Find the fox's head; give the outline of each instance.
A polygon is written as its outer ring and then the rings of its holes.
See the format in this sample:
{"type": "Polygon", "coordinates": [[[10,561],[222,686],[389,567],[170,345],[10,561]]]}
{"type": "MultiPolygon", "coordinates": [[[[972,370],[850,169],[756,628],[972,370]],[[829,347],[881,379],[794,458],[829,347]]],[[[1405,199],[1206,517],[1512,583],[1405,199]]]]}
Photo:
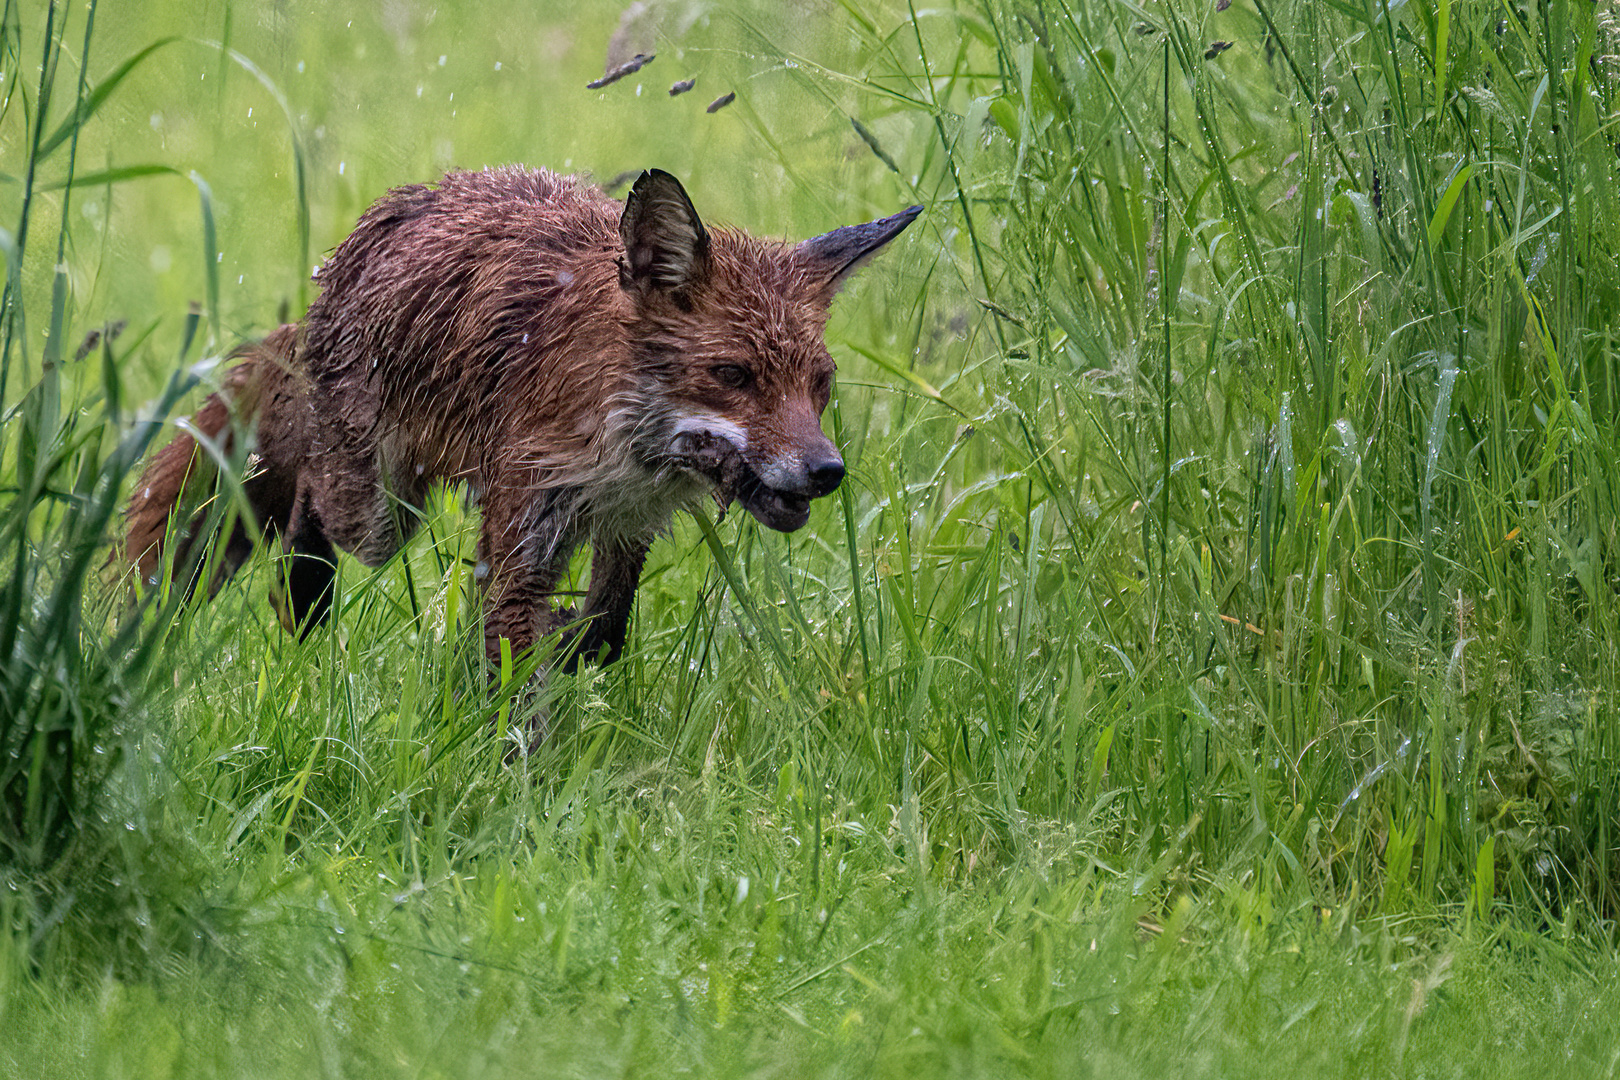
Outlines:
{"type": "Polygon", "coordinates": [[[645,413],[634,438],[638,454],[654,468],[674,467],[705,475],[723,504],[736,499],[762,524],[780,531],[794,531],[808,520],[810,500],[835,491],[845,474],[841,454],[820,428],[820,416],[829,400],[835,366],[822,338],[829,308],[844,280],[910,224],[922,209],[918,206],[870,223],[845,227],[795,245],[758,240],[735,230],[707,231],[678,180],[664,171],[644,171],[629,194],[619,226],[624,247],[619,281],[634,309],[634,345],[645,413]]]}

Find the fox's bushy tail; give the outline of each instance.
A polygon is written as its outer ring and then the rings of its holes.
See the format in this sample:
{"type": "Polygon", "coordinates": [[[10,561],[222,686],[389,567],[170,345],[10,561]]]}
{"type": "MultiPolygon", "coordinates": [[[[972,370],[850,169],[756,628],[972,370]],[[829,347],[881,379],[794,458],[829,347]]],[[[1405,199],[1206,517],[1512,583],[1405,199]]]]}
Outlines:
{"type": "MultiPolygon", "coordinates": [[[[260,342],[241,348],[235,355],[239,362],[229,370],[219,391],[208,397],[185,429],[149,459],[125,508],[121,561],[138,572],[142,584],[149,588],[158,584],[168,562],[178,575],[190,561],[195,544],[208,541],[209,500],[215,493],[219,459],[232,460],[237,456],[239,437],[251,438],[265,386],[283,374],[290,362],[296,328],[285,325],[260,342]],[[211,442],[214,453],[199,444],[199,436],[211,442]]],[[[236,524],[231,546],[243,550],[230,552],[214,587],[231,574],[251,549],[254,533],[270,522],[236,524]]]]}

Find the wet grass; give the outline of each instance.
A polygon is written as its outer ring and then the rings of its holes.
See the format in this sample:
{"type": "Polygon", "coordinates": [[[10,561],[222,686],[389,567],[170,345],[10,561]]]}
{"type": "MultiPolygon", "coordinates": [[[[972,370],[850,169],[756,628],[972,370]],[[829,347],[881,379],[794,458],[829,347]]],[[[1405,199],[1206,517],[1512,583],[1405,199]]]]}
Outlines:
{"type": "Polygon", "coordinates": [[[1592,4],[1193,4],[698,6],[654,7],[653,64],[594,92],[621,10],[398,5],[338,16],[234,5],[7,6],[0,22],[0,237],[7,256],[0,440],[5,883],[0,1056],[18,1074],[861,1073],[1460,1075],[1615,1070],[1620,730],[1616,636],[1615,25],[1592,4]],[[652,164],[680,175],[705,217],[797,237],[922,201],[928,214],[842,297],[828,336],[841,371],[828,423],[851,477],[790,539],[739,520],[680,522],[649,559],[626,660],[547,688],[553,734],[538,756],[512,766],[490,735],[468,571],[475,522],[452,491],[437,504],[425,538],[379,572],[343,562],[336,628],[297,644],[275,628],[262,560],[204,608],[159,595],[136,616],[96,576],[122,476],[229,348],[307,304],[309,267],[387,186],[513,159],[611,177],[652,164]]]}

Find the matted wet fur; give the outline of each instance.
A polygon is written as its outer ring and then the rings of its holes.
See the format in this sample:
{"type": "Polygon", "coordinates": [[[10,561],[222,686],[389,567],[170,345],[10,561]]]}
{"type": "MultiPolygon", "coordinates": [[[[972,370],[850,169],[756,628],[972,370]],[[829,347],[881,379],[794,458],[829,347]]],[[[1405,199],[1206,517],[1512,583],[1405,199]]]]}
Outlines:
{"type": "MultiPolygon", "coordinates": [[[[477,576],[483,592],[486,653],[496,663],[505,638],[515,655],[557,629],[574,614],[548,602],[577,546],[593,546],[589,590],[566,659],[620,655],[645,553],[674,513],[708,498],[739,503],[773,530],[792,531],[806,523],[811,500],[835,490],[844,475],[843,460],[819,427],[835,368],[822,339],[828,308],[845,278],[914,220],[921,207],[792,245],[704,226],[678,180],[656,169],[641,175],[622,206],[579,177],[510,167],[447,174],[438,185],[399,187],[376,201],[316,275],[322,291],[303,319],[240,351],[241,360],[191,423],[230,453],[237,425],[255,440],[244,491],[257,521],[235,525],[209,590],[217,590],[261,539],[275,539],[288,563],[277,608],[289,630],[306,631],[329,615],[335,546],[373,567],[388,559],[414,531],[426,493],[434,483],[467,483],[482,507],[477,576]]],[[[185,433],[152,456],[126,510],[125,555],[152,584],[166,562],[179,567],[207,521],[186,496],[208,473],[210,457],[185,433]]]]}

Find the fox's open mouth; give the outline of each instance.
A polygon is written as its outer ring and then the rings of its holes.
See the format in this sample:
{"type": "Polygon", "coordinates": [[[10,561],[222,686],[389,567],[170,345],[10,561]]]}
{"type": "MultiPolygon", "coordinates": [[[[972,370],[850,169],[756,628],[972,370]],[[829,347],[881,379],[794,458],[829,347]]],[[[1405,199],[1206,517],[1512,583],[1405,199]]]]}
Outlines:
{"type": "Polygon", "coordinates": [[[736,500],[762,524],[776,531],[790,532],[802,527],[808,520],[811,499],[808,495],[781,490],[767,486],[734,445],[722,437],[706,432],[692,432],[681,435],[679,459],[683,466],[704,476],[714,485],[714,497],[722,508],[736,500]]]}
{"type": "Polygon", "coordinates": [[[797,530],[808,521],[811,501],[808,496],[771,488],[762,483],[754,472],[744,464],[742,482],[734,493],[736,500],[762,524],[777,531],[788,532],[797,530]]]}

